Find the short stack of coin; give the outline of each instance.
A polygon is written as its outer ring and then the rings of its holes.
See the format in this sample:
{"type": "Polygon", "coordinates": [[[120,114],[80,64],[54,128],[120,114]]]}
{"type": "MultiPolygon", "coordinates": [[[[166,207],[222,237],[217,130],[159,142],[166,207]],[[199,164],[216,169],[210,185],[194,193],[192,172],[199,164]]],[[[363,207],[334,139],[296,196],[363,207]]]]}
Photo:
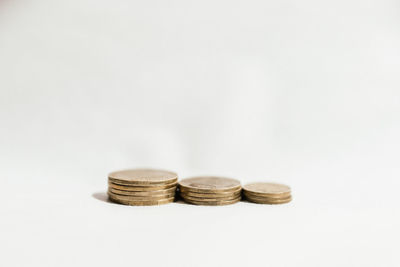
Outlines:
{"type": "Polygon", "coordinates": [[[226,205],[233,204],[241,200],[241,186],[240,182],[234,179],[229,178],[217,177],[194,177],[192,178],[184,179],[179,182],[179,192],[182,199],[186,202],[191,204],[200,205],[226,205]]]}
{"type": "Polygon", "coordinates": [[[259,182],[261,183],[254,183],[243,186],[243,194],[246,199],[252,202],[262,204],[281,204],[290,202],[292,200],[291,191],[290,187],[280,184],[259,182]]]}
{"type": "Polygon", "coordinates": [[[155,205],[159,205],[173,202],[175,197],[178,177],[176,173],[161,170],[147,169],[133,169],[131,170],[126,170],[110,173],[108,177],[108,195],[111,201],[122,204],[129,205],[144,206],[155,205]]]}

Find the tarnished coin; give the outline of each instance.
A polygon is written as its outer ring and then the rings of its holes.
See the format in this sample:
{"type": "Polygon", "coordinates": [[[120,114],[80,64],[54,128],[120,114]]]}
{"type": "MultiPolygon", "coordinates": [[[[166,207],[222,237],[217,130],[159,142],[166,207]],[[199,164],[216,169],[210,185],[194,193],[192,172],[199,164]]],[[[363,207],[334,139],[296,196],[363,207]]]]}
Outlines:
{"type": "Polygon", "coordinates": [[[187,190],[194,192],[204,193],[215,192],[221,192],[234,191],[240,189],[241,185],[239,181],[234,179],[221,177],[195,177],[191,178],[184,179],[178,182],[179,186],[182,191],[187,190]]]}
{"type": "Polygon", "coordinates": [[[163,190],[147,191],[128,191],[115,189],[111,187],[109,187],[109,191],[116,194],[130,196],[137,196],[152,197],[163,196],[168,195],[175,194],[176,188],[172,188],[163,190]]]}
{"type": "Polygon", "coordinates": [[[216,206],[228,205],[236,203],[240,201],[241,200],[240,196],[239,198],[231,200],[223,201],[211,201],[207,202],[203,201],[196,201],[187,199],[183,199],[185,202],[196,205],[216,206]]]}
{"type": "Polygon", "coordinates": [[[133,169],[129,170],[125,170],[114,172],[109,174],[108,177],[110,181],[116,184],[125,185],[163,185],[173,183],[177,181],[178,177],[176,173],[171,172],[162,170],[148,169],[133,169]]]}
{"type": "Polygon", "coordinates": [[[206,198],[202,197],[198,197],[190,196],[185,194],[181,194],[181,197],[186,200],[190,200],[202,202],[208,202],[223,201],[227,201],[236,199],[242,197],[239,195],[222,198],[214,198],[210,196],[206,198]]]}
{"type": "Polygon", "coordinates": [[[161,200],[173,197],[175,197],[175,192],[159,196],[134,196],[128,195],[130,196],[122,195],[121,195],[108,191],[108,194],[110,198],[126,201],[150,201],[161,200]]]}
{"type": "Polygon", "coordinates": [[[162,190],[166,189],[175,188],[177,187],[177,182],[167,184],[163,185],[133,185],[135,186],[122,185],[116,184],[110,181],[108,182],[108,186],[114,189],[128,191],[141,191],[139,192],[148,191],[162,190]]]}
{"type": "Polygon", "coordinates": [[[244,194],[259,195],[257,196],[266,197],[287,197],[291,195],[291,191],[290,187],[287,186],[282,184],[270,183],[258,182],[260,183],[253,183],[245,185],[243,187],[244,194]]]}
{"type": "Polygon", "coordinates": [[[160,200],[139,201],[128,201],[114,198],[111,196],[109,196],[109,199],[114,202],[121,204],[135,206],[147,206],[160,205],[164,204],[171,203],[174,201],[174,197],[160,200]]]}
{"type": "Polygon", "coordinates": [[[291,196],[284,198],[280,199],[272,198],[252,198],[246,197],[247,200],[254,203],[263,204],[282,204],[290,202],[292,199],[292,197],[291,196]]]}
{"type": "Polygon", "coordinates": [[[180,195],[183,196],[198,198],[203,199],[227,199],[239,197],[241,195],[241,191],[235,191],[237,192],[226,194],[219,194],[205,193],[187,192],[180,192],[180,195]]]}

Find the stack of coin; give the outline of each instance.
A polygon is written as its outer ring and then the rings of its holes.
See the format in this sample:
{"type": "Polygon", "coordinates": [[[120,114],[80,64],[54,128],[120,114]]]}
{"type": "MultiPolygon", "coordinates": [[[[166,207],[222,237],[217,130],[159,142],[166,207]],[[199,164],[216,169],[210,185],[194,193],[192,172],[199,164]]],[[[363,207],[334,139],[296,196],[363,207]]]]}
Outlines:
{"type": "Polygon", "coordinates": [[[110,173],[108,177],[108,195],[111,200],[118,203],[128,205],[136,205],[140,206],[157,205],[170,203],[174,201],[178,177],[176,173],[161,170],[145,169],[134,169],[132,170],[126,170],[110,173]]]}
{"type": "Polygon", "coordinates": [[[254,183],[243,186],[243,194],[247,200],[255,203],[264,204],[281,204],[290,202],[292,200],[290,187],[281,184],[269,183],[265,183],[262,182],[258,183],[254,183]]]}
{"type": "Polygon", "coordinates": [[[195,177],[191,178],[185,179],[179,182],[179,189],[180,195],[184,201],[191,204],[200,205],[226,205],[235,203],[241,200],[241,186],[240,182],[234,179],[219,177],[195,177]]]}

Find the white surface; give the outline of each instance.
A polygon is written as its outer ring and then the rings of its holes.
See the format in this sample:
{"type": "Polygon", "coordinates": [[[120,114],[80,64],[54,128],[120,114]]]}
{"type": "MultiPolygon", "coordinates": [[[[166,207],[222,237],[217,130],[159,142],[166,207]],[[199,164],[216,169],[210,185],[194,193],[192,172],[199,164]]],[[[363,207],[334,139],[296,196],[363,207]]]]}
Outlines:
{"type": "Polygon", "coordinates": [[[182,1],[9,1],[0,1],[0,172],[2,191],[0,195],[0,266],[235,266],[399,266],[398,247],[399,237],[400,115],[400,12],[398,0],[353,1],[182,1]],[[293,188],[294,201],[288,205],[268,206],[245,203],[223,207],[200,207],[182,204],[173,204],[157,207],[130,207],[104,202],[107,172],[123,168],[142,166],[174,170],[182,177],[204,174],[231,176],[246,182],[264,180],[286,183],[293,188]]]}

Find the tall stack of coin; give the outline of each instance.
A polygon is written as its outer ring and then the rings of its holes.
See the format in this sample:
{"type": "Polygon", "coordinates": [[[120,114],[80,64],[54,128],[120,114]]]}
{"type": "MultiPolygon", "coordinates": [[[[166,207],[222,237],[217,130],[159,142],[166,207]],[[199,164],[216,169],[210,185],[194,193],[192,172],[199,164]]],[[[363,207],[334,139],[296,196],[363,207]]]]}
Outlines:
{"type": "Polygon", "coordinates": [[[240,182],[234,179],[229,178],[217,177],[195,177],[191,178],[185,179],[179,182],[179,189],[180,195],[184,201],[191,204],[200,205],[226,205],[235,203],[241,200],[241,186],[240,182]]]}
{"type": "Polygon", "coordinates": [[[161,170],[147,169],[134,169],[130,170],[126,170],[110,173],[108,177],[108,195],[111,200],[120,204],[144,206],[151,205],[157,205],[169,203],[174,201],[178,177],[176,173],[161,170]]]}
{"type": "Polygon", "coordinates": [[[290,202],[292,200],[291,191],[290,187],[281,184],[269,183],[265,183],[261,182],[259,183],[254,183],[243,186],[243,194],[247,200],[255,203],[264,204],[281,204],[290,202]]]}

